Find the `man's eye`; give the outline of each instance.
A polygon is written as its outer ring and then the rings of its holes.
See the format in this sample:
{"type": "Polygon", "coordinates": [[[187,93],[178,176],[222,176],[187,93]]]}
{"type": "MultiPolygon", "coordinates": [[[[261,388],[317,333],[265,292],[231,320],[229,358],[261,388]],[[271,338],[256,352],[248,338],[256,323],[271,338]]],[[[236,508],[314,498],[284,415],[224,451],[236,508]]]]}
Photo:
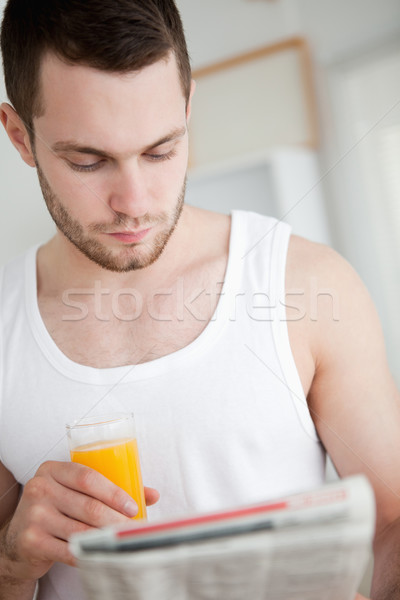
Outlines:
{"type": "Polygon", "coordinates": [[[69,161],[69,163],[72,169],[76,171],[85,172],[91,172],[97,170],[101,165],[103,161],[101,160],[90,164],[84,165],[76,163],[69,161]]]}
{"type": "Polygon", "coordinates": [[[176,150],[174,149],[166,153],[158,154],[153,154],[149,153],[144,156],[150,160],[156,162],[160,162],[171,159],[172,158],[176,155],[176,150]]]}

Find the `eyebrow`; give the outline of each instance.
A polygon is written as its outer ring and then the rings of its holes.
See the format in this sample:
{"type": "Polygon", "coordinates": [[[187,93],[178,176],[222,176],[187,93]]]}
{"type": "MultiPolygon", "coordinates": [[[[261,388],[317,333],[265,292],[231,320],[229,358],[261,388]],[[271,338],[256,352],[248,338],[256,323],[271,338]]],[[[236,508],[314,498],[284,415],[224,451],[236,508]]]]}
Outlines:
{"type": "MultiPolygon", "coordinates": [[[[90,146],[82,145],[72,140],[65,141],[60,141],[56,142],[51,146],[51,150],[55,153],[70,152],[74,152],[93,155],[108,158],[115,158],[109,152],[96,148],[90,146]]],[[[166,135],[142,149],[140,153],[146,152],[164,144],[178,139],[184,136],[187,130],[186,126],[175,128],[166,135]]]]}

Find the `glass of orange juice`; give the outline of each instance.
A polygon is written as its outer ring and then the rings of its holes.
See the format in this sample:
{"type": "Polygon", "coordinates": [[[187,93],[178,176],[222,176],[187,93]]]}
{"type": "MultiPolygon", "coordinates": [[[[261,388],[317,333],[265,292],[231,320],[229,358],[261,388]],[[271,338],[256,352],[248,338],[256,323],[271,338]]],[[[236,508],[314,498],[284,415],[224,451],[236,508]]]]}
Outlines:
{"type": "Polygon", "coordinates": [[[71,457],[72,461],[92,468],[99,472],[123,489],[134,499],[138,506],[138,512],[134,519],[146,519],[147,515],[135,428],[133,413],[109,415],[81,419],[66,426],[71,457]]]}

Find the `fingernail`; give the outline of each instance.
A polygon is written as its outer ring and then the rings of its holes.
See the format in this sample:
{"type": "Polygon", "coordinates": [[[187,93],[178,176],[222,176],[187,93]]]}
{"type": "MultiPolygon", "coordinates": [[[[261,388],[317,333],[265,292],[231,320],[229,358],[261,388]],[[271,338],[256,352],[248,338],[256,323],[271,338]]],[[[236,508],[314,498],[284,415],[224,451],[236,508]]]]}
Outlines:
{"type": "Polygon", "coordinates": [[[133,517],[137,515],[138,511],[138,507],[134,500],[133,499],[129,499],[125,504],[123,508],[124,513],[129,517],[133,517]]]}

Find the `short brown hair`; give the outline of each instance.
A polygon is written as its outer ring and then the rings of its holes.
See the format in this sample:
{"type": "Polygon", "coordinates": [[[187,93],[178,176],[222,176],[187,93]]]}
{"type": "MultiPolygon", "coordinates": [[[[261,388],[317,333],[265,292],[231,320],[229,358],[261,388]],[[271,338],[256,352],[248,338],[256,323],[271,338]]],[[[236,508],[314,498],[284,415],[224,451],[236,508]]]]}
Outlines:
{"type": "Polygon", "coordinates": [[[44,52],[51,51],[68,64],[80,64],[111,72],[126,72],[139,70],[167,57],[171,51],[176,55],[183,92],[187,102],[190,93],[191,69],[181,18],[173,0],[8,0],[4,13],[1,31],[1,47],[7,94],[16,111],[31,132],[34,117],[40,116],[43,110],[40,94],[40,68],[44,52]]]}

